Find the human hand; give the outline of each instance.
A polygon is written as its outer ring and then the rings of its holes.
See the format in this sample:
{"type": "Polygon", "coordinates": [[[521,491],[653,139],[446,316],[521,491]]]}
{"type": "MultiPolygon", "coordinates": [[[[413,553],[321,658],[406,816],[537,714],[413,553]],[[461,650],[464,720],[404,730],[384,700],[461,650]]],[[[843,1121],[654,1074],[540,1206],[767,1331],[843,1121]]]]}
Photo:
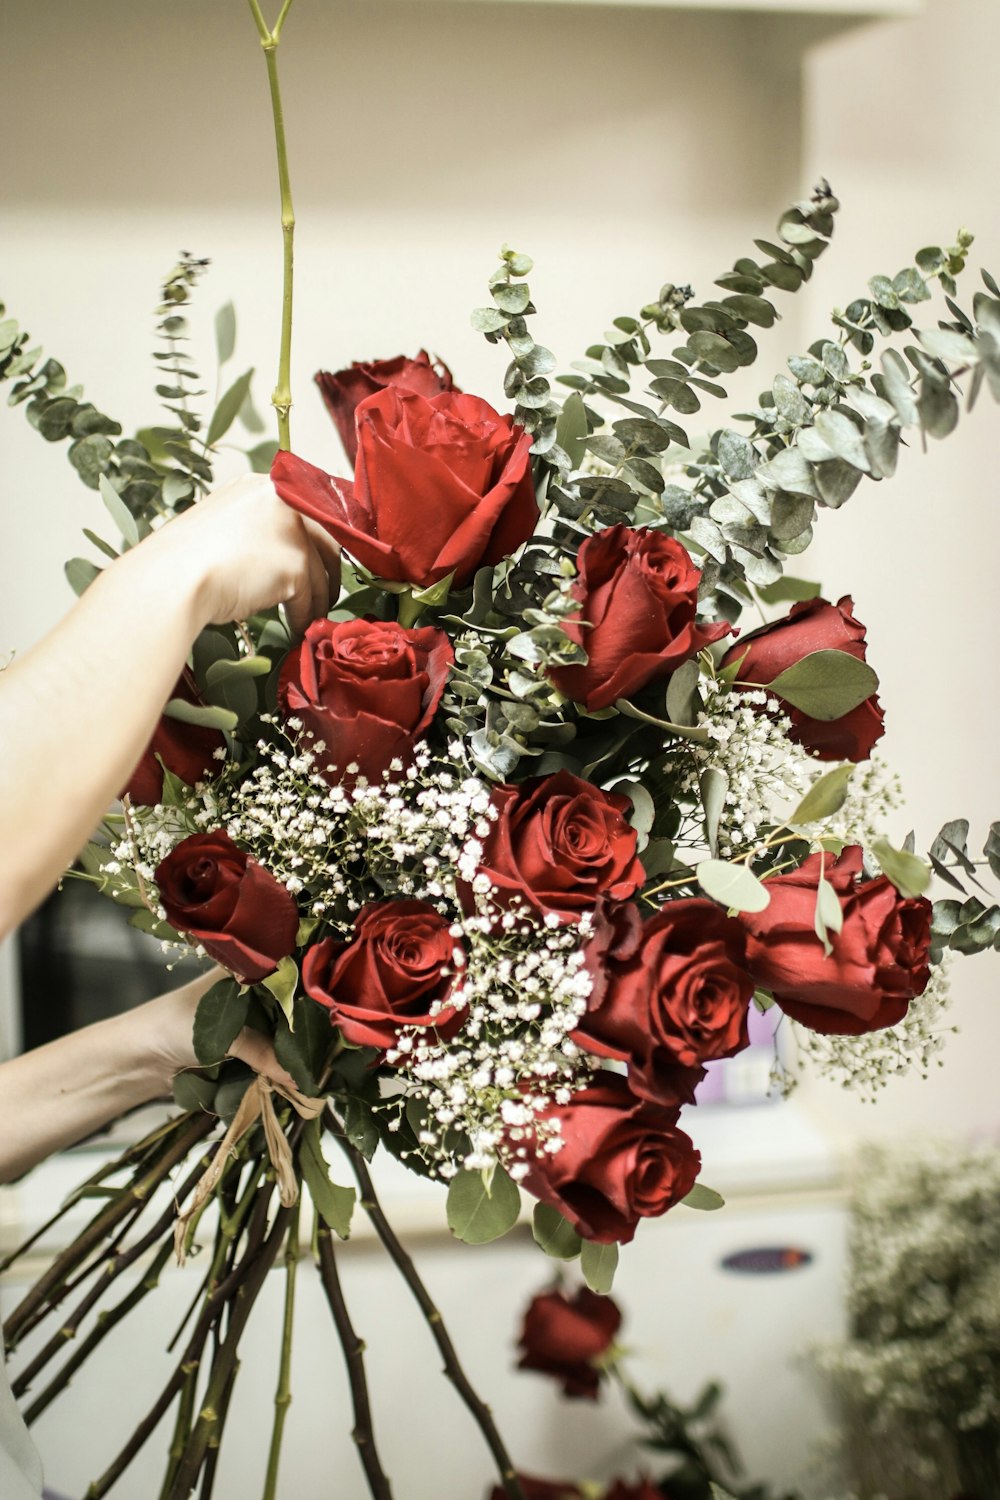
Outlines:
{"type": "Polygon", "coordinates": [[[299,637],[312,620],[326,615],[339,592],[340,556],[336,543],[319,525],[297,514],[279,498],[269,477],[250,473],[214,491],[149,537],[136,552],[166,565],[174,587],[177,580],[191,595],[197,626],[240,619],[282,603],[292,634],[299,637]]]}
{"type": "MultiPolygon", "coordinates": [[[[217,967],[185,984],[165,993],[137,1008],[129,1014],[135,1018],[137,1034],[160,1094],[170,1093],[176,1073],[201,1066],[192,1048],[193,1023],[198,1004],[206,991],[227,975],[217,967]]],[[[245,1026],[234,1041],[228,1055],[241,1061],[266,1078],[287,1088],[298,1088],[291,1076],[278,1062],[272,1043],[257,1031],[245,1026]]]]}

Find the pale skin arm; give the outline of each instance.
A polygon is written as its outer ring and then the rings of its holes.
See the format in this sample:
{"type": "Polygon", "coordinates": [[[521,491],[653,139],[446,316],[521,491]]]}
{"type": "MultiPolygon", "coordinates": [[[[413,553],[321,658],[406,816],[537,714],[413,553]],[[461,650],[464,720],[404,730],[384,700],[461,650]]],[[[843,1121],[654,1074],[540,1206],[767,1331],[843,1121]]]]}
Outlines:
{"type": "Polygon", "coordinates": [[[252,475],[219,490],[110,565],[52,632],[0,675],[0,939],[34,909],[76,855],[110,803],[123,788],[147,744],[198,632],[208,623],[231,621],[282,602],[291,628],[300,634],[309,621],[327,612],[337,579],[338,555],[330,537],[281,502],[267,477],[252,475]]]}
{"type": "MultiPolygon", "coordinates": [[[[125,1013],[86,1027],[0,1065],[0,1099],[3,1105],[3,1128],[0,1132],[0,1182],[11,1181],[54,1152],[76,1143],[123,1113],[168,1094],[175,1074],[197,1064],[191,1044],[193,1017],[199,998],[223,973],[217,969],[125,1013]]],[[[240,1035],[230,1052],[272,1080],[291,1087],[294,1081],[277,1062],[269,1041],[247,1028],[240,1035]]]]}

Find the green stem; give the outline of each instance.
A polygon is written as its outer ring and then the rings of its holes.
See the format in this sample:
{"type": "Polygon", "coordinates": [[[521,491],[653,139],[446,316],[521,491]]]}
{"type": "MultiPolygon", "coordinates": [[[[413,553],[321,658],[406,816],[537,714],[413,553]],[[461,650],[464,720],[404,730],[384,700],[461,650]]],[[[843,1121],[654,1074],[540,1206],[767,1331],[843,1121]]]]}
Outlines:
{"type": "Polygon", "coordinates": [[[294,1320],[296,1272],[299,1258],[299,1213],[297,1205],[290,1221],[285,1250],[286,1281],[282,1341],[278,1381],[274,1402],[275,1412],[266,1476],[262,1500],[275,1500],[284,1427],[292,1398],[290,1374],[294,1320]]]}
{"type": "Polygon", "coordinates": [[[293,0],[285,0],[274,28],[269,30],[264,20],[258,0],[249,0],[250,8],[257,27],[265,57],[272,108],[279,181],[283,243],[283,291],[279,362],[277,383],[271,398],[277,415],[280,448],[287,451],[290,446],[290,408],[292,403],[290,376],[293,296],[294,235],[295,221],[289,174],[282,102],[277,67],[277,50],[283,25],[293,0]]]}

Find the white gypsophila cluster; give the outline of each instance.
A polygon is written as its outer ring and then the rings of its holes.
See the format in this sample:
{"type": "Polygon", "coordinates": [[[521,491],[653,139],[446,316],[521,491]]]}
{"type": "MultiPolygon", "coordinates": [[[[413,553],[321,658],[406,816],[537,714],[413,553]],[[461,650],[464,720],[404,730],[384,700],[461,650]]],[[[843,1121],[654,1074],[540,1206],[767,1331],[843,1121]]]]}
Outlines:
{"type": "Polygon", "coordinates": [[[452,1177],[459,1169],[490,1170],[502,1158],[513,1179],[522,1180],[536,1151],[556,1152],[562,1145],[557,1123],[541,1117],[552,1104],[565,1104],[589,1079],[595,1064],[570,1038],[586,1009],[593,982],[584,962],[583,947],[590,933],[590,916],[568,925],[551,915],[541,921],[523,911],[509,910],[498,920],[484,876],[477,876],[477,913],[459,918],[452,926],[457,980],[446,1004],[466,1011],[460,1032],[446,1043],[431,1028],[405,1027],[387,1059],[409,1083],[408,1098],[420,1101],[418,1150],[427,1152],[442,1177],[452,1177]],[[462,1143],[457,1157],[450,1142],[462,1143]]]}
{"type": "Polygon", "coordinates": [[[900,778],[877,752],[868,762],[857,766],[848,783],[846,799],[841,809],[824,822],[824,832],[843,840],[845,844],[857,844],[867,849],[874,839],[883,835],[893,814],[901,810],[905,801],[900,778]]]}
{"type": "Polygon", "coordinates": [[[724,859],[754,847],[764,826],[774,823],[782,811],[802,797],[814,776],[817,762],[804,748],[789,741],[790,719],[780,711],[779,701],[762,689],[732,693],[709,683],[704,686],[704,706],[698,717],[698,726],[708,730],[708,744],[690,743],[687,748],[687,768],[681,779],[679,791],[698,797],[700,777],[710,768],[724,776],[726,785],[718,832],[719,853],[724,859]]]}
{"type": "MultiPolygon", "coordinates": [[[[339,939],[350,939],[355,914],[368,902],[403,897],[428,902],[453,922],[454,990],[438,1008],[463,1011],[463,1027],[448,1041],[432,1027],[404,1027],[387,1058],[399,1081],[384,1104],[392,1127],[399,1128],[402,1110],[417,1125],[417,1151],[442,1175],[495,1166],[503,1143],[514,1175],[526,1174],[528,1144],[550,1152],[560,1146],[558,1127],[539,1116],[589,1081],[594,1065],[570,1038],[585,1011],[592,983],[582,952],[591,930],[589,915],[572,924],[516,907],[501,913],[494,906],[492,884],[480,868],[485,840],[496,817],[489,784],[463,768],[459,743],[450,744],[446,763],[419,744],[409,765],[394,761],[380,781],[330,785],[319,773],[325,746],[299,741],[259,742],[256,767],[239,782],[223,774],[217,782],[201,784],[179,805],[132,809],[127,836],[113,852],[122,880],[132,884],[136,868],[155,901],[155,868],[187,835],[222,828],[295,896],[305,917],[322,918],[339,939]],[[471,902],[459,900],[459,884],[471,891],[471,902]]],[[[292,719],[287,729],[297,736],[302,726],[292,719]]]]}
{"type": "Polygon", "coordinates": [[[873,1103],[881,1091],[894,1079],[916,1071],[925,1079],[933,1066],[943,1066],[942,1052],[948,1035],[954,1034],[958,1027],[942,1024],[950,1005],[948,974],[943,964],[931,969],[931,977],[925,992],[911,1001],[905,1018],[895,1026],[858,1036],[822,1035],[792,1022],[800,1063],[808,1063],[821,1075],[859,1093],[864,1100],[873,1103]]]}
{"type": "MultiPolygon", "coordinates": [[[[820,1350],[820,1364],[833,1378],[852,1430],[851,1468],[858,1478],[894,1481],[892,1493],[911,1493],[910,1479],[939,1481],[927,1494],[945,1495],[957,1492],[954,1471],[970,1449],[991,1459],[982,1476],[995,1478],[1000,1439],[1000,1154],[990,1141],[973,1146],[937,1139],[864,1150],[858,1162],[853,1193],[847,1307],[849,1324],[846,1342],[820,1350]]],[[[989,1483],[981,1494],[995,1493],[989,1483]]]]}

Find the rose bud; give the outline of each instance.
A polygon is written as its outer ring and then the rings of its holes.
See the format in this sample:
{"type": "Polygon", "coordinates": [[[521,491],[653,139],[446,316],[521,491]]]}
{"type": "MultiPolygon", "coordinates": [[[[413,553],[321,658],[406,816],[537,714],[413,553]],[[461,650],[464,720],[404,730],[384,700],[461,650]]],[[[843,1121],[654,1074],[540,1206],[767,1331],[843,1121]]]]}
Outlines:
{"type": "Polygon", "coordinates": [[[333,477],[288,452],[278,452],[270,473],[279,494],[288,504],[319,522],[359,564],[379,578],[424,588],[454,574],[454,587],[465,588],[479,566],[501,562],[533,533],[538,517],[530,461],[531,435],[477,397],[447,390],[429,398],[391,386],[363,400],[356,410],[358,449],[353,483],[333,477]]]}
{"type": "Polygon", "coordinates": [[[300,719],[306,732],[326,747],[317,757],[319,772],[334,784],[361,774],[370,781],[378,780],[393,759],[409,760],[416,741],[426,732],[438,708],[454,653],[447,634],[435,628],[407,630],[395,623],[361,619],[335,622],[320,618],[309,626],[301,643],[285,658],[279,677],[278,702],[285,716],[300,719]],[[346,771],[353,764],[358,772],[346,771]]]}
{"type": "MultiPolygon", "coordinates": [[[[161,801],[163,790],[163,766],[190,786],[219,771],[220,767],[214,753],[225,746],[224,735],[217,730],[176,720],[164,714],[159,720],[152,737],[123,792],[136,805],[154,806],[161,801]]],[[[200,705],[202,701],[193,674],[186,668],[170,696],[194,705],[200,705]]]]}
{"type": "Polygon", "coordinates": [[[594,712],[622,698],[629,698],[647,685],[663,680],[706,645],[731,632],[731,625],[695,622],[700,572],[681,543],[654,530],[617,525],[601,531],[583,542],[577,556],[578,575],[570,591],[581,606],[579,615],[563,622],[564,632],[587,652],[588,663],[550,669],[549,676],[560,692],[594,712]]]}
{"type": "Polygon", "coordinates": [[[796,870],[767,879],[771,902],[760,914],[741,913],[739,919],[748,932],[748,965],[758,985],[772,993],[782,1010],[794,1020],[823,1034],[859,1035],[894,1025],[905,1017],[910,1000],[923,992],[931,976],[928,964],[932,907],[925,898],[903,899],[885,876],[861,882],[862,849],[849,845],[837,860],[814,853],[796,870]],[[817,887],[821,872],[837,894],[843,915],[842,931],[828,933],[832,951],[827,955],[815,930],[817,887]]]}
{"type": "Polygon", "coordinates": [[[244,983],[253,985],[273,973],[282,959],[294,951],[299,920],[295,899],[273,875],[237,846],[224,830],[192,835],[183,840],[156,868],[155,879],[169,924],[201,945],[208,955],[244,983]]]}
{"type": "Polygon", "coordinates": [[[413,359],[401,355],[389,360],[353,363],[349,368],[333,373],[321,371],[314,376],[328,411],[334,422],[350,462],[355,463],[357,448],[355,409],[362,400],[389,386],[394,386],[427,397],[455,389],[450,369],[440,360],[431,361],[427,352],[421,349],[413,359]]]}
{"type": "Polygon", "coordinates": [[[526,1310],[518,1347],[523,1351],[517,1367],[551,1375],[561,1382],[565,1396],[596,1399],[600,1382],[600,1371],[596,1363],[611,1347],[622,1321],[621,1313],[613,1300],[582,1287],[570,1298],[558,1289],[535,1296],[526,1310]]]}
{"type": "MultiPolygon", "coordinates": [[[[782,672],[818,650],[838,650],[862,661],[866,660],[866,628],[853,617],[853,599],[845,595],[835,606],[820,598],[794,604],[788,615],[747,636],[725,654],[721,667],[740,661],[738,681],[766,687],[782,672]]],[[[781,706],[791,721],[790,738],[825,760],[860,762],[870,757],[873,748],[884,732],[883,711],[875,694],[839,718],[829,721],[817,720],[784,701],[781,706]]]]}
{"type": "MultiPolygon", "coordinates": [[[[584,1500],[583,1492],[575,1482],[545,1480],[519,1472],[517,1477],[526,1500],[584,1500]]],[[[490,1500],[507,1500],[507,1491],[501,1486],[495,1486],[490,1493],[490,1500]]]]}
{"type": "Polygon", "coordinates": [[[446,1039],[461,1027],[462,1014],[447,1002],[455,981],[454,947],[449,921],[426,901],[402,899],[370,903],[356,917],[353,937],[347,942],[325,939],[306,950],[301,976],[306,993],[329,1010],[330,1018],[349,1043],[383,1049],[394,1047],[402,1027],[433,1027],[446,1039]]]}
{"type": "Polygon", "coordinates": [[[498,814],[485,840],[479,870],[491,879],[496,903],[505,907],[518,900],[542,913],[550,912],[569,917],[591,909],[599,895],[622,899],[635,893],[645,883],[645,873],[637,855],[637,835],[627,822],[632,802],[624,795],[604,791],[564,770],[548,776],[529,779],[517,786],[495,787],[491,801],[498,814]]]}
{"type": "Polygon", "coordinates": [[[631,1484],[621,1479],[613,1480],[603,1497],[603,1500],[665,1500],[665,1493],[646,1476],[641,1476],[637,1481],[631,1484]]]}
{"type": "MultiPolygon", "coordinates": [[[[558,1151],[529,1154],[524,1186],[542,1201],[557,1209],[583,1237],[597,1243],[630,1242],[640,1218],[661,1215],[686,1196],[696,1181],[701,1159],[689,1137],[675,1126],[679,1111],[635,1099],[623,1077],[606,1071],[594,1083],[572,1095],[567,1104],[550,1106],[541,1117],[560,1124],[562,1145],[558,1151]]],[[[516,1152],[516,1141],[507,1143],[516,1152]]]]}
{"type": "Polygon", "coordinates": [[[587,1011],[574,1037],[586,1050],[628,1061],[630,1087],[636,1095],[659,1103],[692,1102],[694,1089],[704,1075],[702,1063],[735,1055],[748,1045],[748,1012],[755,985],[748,970],[744,930],[710,901],[695,898],[670,901],[640,925],[637,911],[599,915],[597,931],[587,950],[588,965],[596,976],[587,1011]]]}

